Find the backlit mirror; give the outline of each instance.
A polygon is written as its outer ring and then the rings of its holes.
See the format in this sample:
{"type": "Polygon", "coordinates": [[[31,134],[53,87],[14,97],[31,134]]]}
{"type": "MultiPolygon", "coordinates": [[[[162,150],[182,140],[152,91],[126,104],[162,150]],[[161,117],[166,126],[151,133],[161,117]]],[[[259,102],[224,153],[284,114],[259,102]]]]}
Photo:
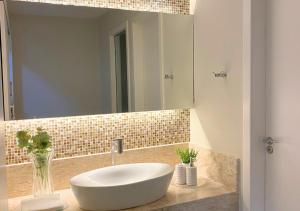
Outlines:
{"type": "Polygon", "coordinates": [[[24,119],[114,113],[119,112],[129,112],[148,111],[191,107],[193,103],[193,17],[186,15],[177,15],[96,8],[38,3],[32,3],[21,1],[8,1],[7,10],[7,16],[1,19],[1,38],[5,115],[6,120],[13,119],[24,119]]]}

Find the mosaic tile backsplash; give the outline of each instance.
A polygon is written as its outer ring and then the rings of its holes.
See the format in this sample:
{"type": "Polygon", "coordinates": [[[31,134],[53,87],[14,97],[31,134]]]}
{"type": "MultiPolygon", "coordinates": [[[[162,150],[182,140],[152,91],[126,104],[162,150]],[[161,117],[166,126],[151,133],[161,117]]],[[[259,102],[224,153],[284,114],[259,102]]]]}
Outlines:
{"type": "Polygon", "coordinates": [[[13,0],[16,1],[35,2],[42,3],[59,4],[79,6],[99,7],[104,8],[110,8],[121,9],[132,10],[145,11],[160,12],[176,14],[189,14],[190,0],[13,0]]]}
{"type": "Polygon", "coordinates": [[[133,113],[99,115],[68,117],[43,119],[25,120],[10,121],[6,122],[5,130],[6,142],[6,160],[7,164],[15,164],[29,162],[27,152],[18,148],[15,141],[16,132],[20,130],[25,130],[34,131],[38,127],[43,127],[50,134],[55,151],[55,158],[63,158],[95,154],[99,153],[110,152],[111,148],[111,141],[117,138],[124,138],[124,149],[132,149],[169,144],[190,142],[190,113],[188,109],[183,109],[179,110],[173,110],[133,113]]]}

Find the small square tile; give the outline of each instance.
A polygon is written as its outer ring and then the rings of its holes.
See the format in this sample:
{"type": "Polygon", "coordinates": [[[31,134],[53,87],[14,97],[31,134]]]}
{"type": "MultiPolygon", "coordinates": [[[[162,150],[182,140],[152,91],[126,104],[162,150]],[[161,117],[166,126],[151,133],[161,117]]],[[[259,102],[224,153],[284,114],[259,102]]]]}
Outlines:
{"type": "Polygon", "coordinates": [[[81,6],[96,7],[107,8],[122,9],[129,10],[144,11],[159,12],[175,14],[189,14],[190,0],[15,0],[13,1],[35,2],[40,3],[59,4],[68,5],[81,6]]]}
{"type": "Polygon", "coordinates": [[[14,164],[28,162],[29,159],[26,151],[18,148],[15,138],[18,130],[27,130],[34,132],[37,127],[43,127],[49,134],[55,150],[55,154],[54,158],[63,158],[109,152],[111,145],[111,141],[118,138],[124,139],[124,149],[132,149],[178,143],[190,142],[190,113],[189,109],[183,109],[181,110],[172,110],[144,112],[116,114],[98,115],[82,116],[55,118],[27,120],[18,120],[5,122],[6,156],[6,160],[7,164],[14,164]]]}

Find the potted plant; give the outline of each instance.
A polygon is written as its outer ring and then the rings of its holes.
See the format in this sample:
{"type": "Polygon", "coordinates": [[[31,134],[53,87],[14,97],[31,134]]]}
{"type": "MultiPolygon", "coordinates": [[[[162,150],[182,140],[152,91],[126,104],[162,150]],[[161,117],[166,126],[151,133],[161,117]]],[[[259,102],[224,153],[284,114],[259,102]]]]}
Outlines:
{"type": "Polygon", "coordinates": [[[51,162],[53,157],[53,153],[52,144],[50,140],[51,138],[46,131],[41,128],[37,128],[36,134],[32,135],[27,131],[17,131],[16,138],[17,144],[21,149],[26,149],[29,155],[33,165],[33,193],[34,197],[40,197],[47,196],[53,194],[53,189],[52,180],[50,172],[51,162]]]}
{"type": "Polygon", "coordinates": [[[189,152],[189,156],[190,162],[188,166],[186,168],[186,184],[190,186],[196,186],[197,184],[197,168],[194,164],[197,158],[198,152],[193,149],[190,149],[189,152]]]}
{"type": "Polygon", "coordinates": [[[182,164],[186,165],[190,164],[191,160],[192,162],[196,161],[196,160],[198,153],[196,150],[192,149],[185,148],[181,149],[180,148],[176,149],[176,152],[178,156],[179,156],[182,163],[182,164]]]}
{"type": "Polygon", "coordinates": [[[189,153],[190,163],[189,161],[190,166],[193,166],[193,164],[197,159],[198,153],[199,152],[193,149],[190,149],[189,153]]]}
{"type": "Polygon", "coordinates": [[[182,148],[178,148],[177,147],[176,152],[180,159],[182,164],[189,164],[190,161],[189,156],[189,150],[188,148],[180,149],[182,148]]]}
{"type": "Polygon", "coordinates": [[[180,157],[181,163],[181,164],[176,165],[175,172],[175,180],[176,184],[182,185],[186,184],[187,179],[186,178],[186,168],[189,167],[189,164],[194,162],[195,161],[198,154],[198,152],[193,149],[185,148],[180,148],[176,149],[176,151],[177,155],[180,157]]]}

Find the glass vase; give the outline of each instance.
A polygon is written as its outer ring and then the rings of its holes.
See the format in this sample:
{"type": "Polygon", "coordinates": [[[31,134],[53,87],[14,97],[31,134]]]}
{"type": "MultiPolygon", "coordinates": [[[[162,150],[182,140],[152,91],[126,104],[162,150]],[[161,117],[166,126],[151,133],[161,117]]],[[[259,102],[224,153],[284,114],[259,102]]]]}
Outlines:
{"type": "Polygon", "coordinates": [[[30,154],[32,163],[33,165],[33,195],[35,198],[48,196],[53,194],[53,185],[51,171],[51,165],[53,157],[53,150],[44,150],[42,151],[37,151],[33,152],[30,154]]]}

